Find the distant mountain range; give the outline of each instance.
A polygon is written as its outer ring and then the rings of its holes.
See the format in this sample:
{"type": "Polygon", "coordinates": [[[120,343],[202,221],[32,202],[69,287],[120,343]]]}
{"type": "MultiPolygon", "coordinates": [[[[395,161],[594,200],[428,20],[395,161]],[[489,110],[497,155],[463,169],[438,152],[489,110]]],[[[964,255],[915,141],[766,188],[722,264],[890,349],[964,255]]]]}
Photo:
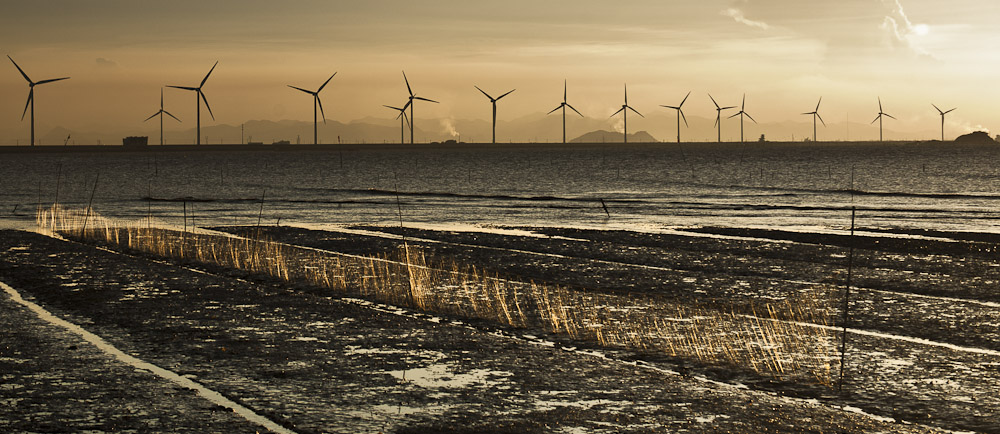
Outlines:
{"type": "MultiPolygon", "coordinates": [[[[313,124],[308,121],[286,120],[279,121],[251,120],[241,125],[213,124],[203,118],[202,144],[257,142],[268,144],[278,141],[307,144],[313,143],[313,124]]],[[[330,120],[318,126],[320,143],[398,143],[400,139],[400,123],[390,118],[367,117],[346,123],[330,120]]],[[[148,136],[150,145],[159,145],[158,123],[155,119],[145,123],[137,123],[135,128],[116,131],[91,131],[58,127],[38,130],[41,145],[62,145],[69,136],[68,145],[120,145],[125,136],[148,136]]],[[[497,121],[497,142],[538,143],[562,141],[562,116],[537,113],[506,121],[497,121]]],[[[415,131],[417,142],[441,142],[449,139],[472,143],[490,141],[490,122],[486,120],[445,118],[433,119],[417,119],[415,131]]],[[[619,119],[567,117],[567,133],[574,142],[622,142],[619,119]]],[[[812,122],[807,120],[800,122],[788,121],[745,125],[746,141],[758,141],[761,135],[771,141],[801,141],[812,136],[812,122]]],[[[630,135],[629,142],[674,141],[677,135],[674,113],[651,113],[644,119],[633,121],[630,126],[641,132],[630,135]]],[[[861,123],[840,122],[819,128],[819,140],[878,140],[878,127],[861,123]]],[[[682,127],[681,136],[685,142],[716,141],[714,119],[688,115],[689,127],[682,127]]],[[[169,118],[164,136],[166,144],[191,144],[195,143],[194,119],[183,119],[182,125],[169,118]],[[180,125],[188,128],[176,130],[180,125]]],[[[927,130],[902,132],[885,129],[886,140],[930,140],[940,136],[939,125],[928,125],[927,130]]],[[[0,131],[0,145],[27,144],[27,128],[26,124],[23,129],[0,131]]],[[[723,141],[739,141],[739,121],[723,119],[723,141]]],[[[947,132],[951,138],[973,131],[955,128],[947,132]]],[[[405,141],[409,142],[409,128],[405,132],[405,141]]]]}

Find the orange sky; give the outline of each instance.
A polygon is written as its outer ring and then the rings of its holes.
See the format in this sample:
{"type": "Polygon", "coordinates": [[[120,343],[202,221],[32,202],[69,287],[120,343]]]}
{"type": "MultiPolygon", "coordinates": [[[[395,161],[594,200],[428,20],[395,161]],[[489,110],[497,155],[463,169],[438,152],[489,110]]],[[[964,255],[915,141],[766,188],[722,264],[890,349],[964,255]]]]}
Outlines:
{"type": "MultiPolygon", "coordinates": [[[[203,125],[234,124],[256,119],[312,120],[311,97],[288,88],[289,84],[314,90],[334,71],[339,72],[322,95],[327,117],[343,122],[369,117],[392,118],[382,104],[404,104],[405,90],[400,71],[405,69],[417,94],[441,101],[439,105],[417,106],[423,117],[489,119],[489,103],[473,86],[497,93],[519,89],[499,105],[501,121],[549,111],[561,101],[563,79],[569,79],[570,103],[592,118],[607,117],[620,107],[622,83],[629,83],[631,105],[646,114],[663,111],[659,104],[676,104],[687,91],[695,91],[685,108],[688,116],[714,117],[709,91],[725,105],[735,105],[744,92],[748,94],[748,110],[760,123],[801,122],[823,95],[822,115],[827,122],[869,122],[877,112],[877,97],[882,97],[886,111],[897,117],[892,129],[933,131],[940,118],[930,104],[959,109],[949,115],[949,129],[958,133],[993,127],[994,74],[1000,63],[1000,3],[984,0],[873,0],[813,1],[763,0],[679,2],[636,0],[620,4],[587,0],[538,2],[518,0],[492,4],[453,0],[429,2],[396,1],[171,1],[153,6],[146,2],[53,0],[7,4],[0,20],[1,47],[35,80],[71,76],[71,80],[39,86],[36,95],[38,132],[57,126],[91,130],[133,128],[157,110],[161,85],[196,85],[216,60],[220,64],[204,88],[217,119],[203,118],[203,125]]],[[[27,139],[28,122],[20,119],[29,88],[11,63],[5,59],[0,74],[0,143],[27,139]]],[[[165,108],[186,121],[194,118],[194,94],[167,88],[165,108]]],[[[874,129],[852,133],[852,139],[878,137],[874,129]]],[[[191,128],[192,122],[167,128],[191,128]]]]}

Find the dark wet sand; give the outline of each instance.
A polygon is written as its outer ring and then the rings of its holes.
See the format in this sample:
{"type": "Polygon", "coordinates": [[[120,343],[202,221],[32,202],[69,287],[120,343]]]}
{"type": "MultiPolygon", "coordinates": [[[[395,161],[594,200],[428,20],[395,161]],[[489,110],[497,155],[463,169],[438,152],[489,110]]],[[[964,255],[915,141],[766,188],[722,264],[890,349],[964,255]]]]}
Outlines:
{"type": "MultiPolygon", "coordinates": [[[[729,380],[717,367],[609,348],[611,360],[569,351],[563,347],[597,348],[591,343],[574,343],[553,335],[554,347],[518,338],[532,331],[507,329],[486,323],[369,305],[312,288],[196,264],[161,263],[23,232],[0,231],[0,278],[57,315],[82,325],[128,353],[185,375],[298,432],[546,432],[578,426],[592,432],[873,432],[927,432],[919,427],[881,422],[834,407],[848,403],[878,414],[949,428],[996,432],[998,358],[858,336],[851,356],[858,362],[840,399],[823,387],[748,381],[754,391],[694,379],[701,374],[729,380]],[[910,361],[914,356],[925,361],[893,371],[872,361],[879,359],[910,361]],[[942,382],[911,383],[939,379],[969,388],[959,396],[942,382]],[[683,372],[678,375],[627,363],[630,359],[644,360],[653,367],[683,372]],[[792,397],[822,397],[817,404],[774,396],[773,392],[792,397]]],[[[407,235],[463,244],[419,243],[432,254],[490,268],[506,276],[565,284],[583,291],[654,293],[667,297],[698,297],[720,305],[751,305],[763,294],[795,291],[791,280],[840,279],[843,248],[833,245],[782,244],[610,232],[546,229],[547,233],[574,240],[409,230],[407,235]],[[750,281],[754,290],[731,290],[731,282],[750,281]],[[558,257],[503,250],[509,249],[564,255],[558,257]],[[636,271],[636,263],[664,269],[636,271]]],[[[856,305],[858,327],[887,332],[901,331],[968,346],[992,347],[995,337],[967,331],[979,321],[965,317],[946,321],[924,313],[905,295],[919,291],[943,273],[976,275],[966,260],[950,265],[914,257],[894,268],[870,267],[911,286],[881,288],[902,293],[896,310],[870,306],[869,300],[885,302],[887,293],[861,293],[856,305]],[[923,263],[940,267],[934,276],[906,278],[923,263]]],[[[71,432],[90,426],[52,411],[65,403],[13,367],[3,372],[23,389],[0,388],[2,401],[32,397],[40,406],[0,406],[4,419],[65,423],[71,432]]],[[[283,228],[268,228],[265,233],[276,240],[351,253],[372,253],[397,249],[398,240],[283,228]]],[[[94,389],[108,417],[94,409],[81,411],[102,420],[123,414],[140,395],[158,390],[130,377],[116,390],[94,389]]],[[[30,358],[46,369],[69,364],[80,352],[60,345],[36,346],[30,358]]],[[[193,400],[165,417],[178,424],[233,423],[231,417],[205,420],[193,400]]],[[[45,331],[44,324],[17,321],[25,340],[45,331]]],[[[110,362],[89,366],[102,376],[128,369],[110,362]]],[[[981,291],[954,290],[951,295],[979,301],[981,291]]],[[[962,310],[989,317],[998,309],[963,306],[962,310]]],[[[4,322],[20,309],[3,299],[4,322]]],[[[868,263],[878,265],[885,252],[870,251],[868,263]]],[[[4,342],[2,361],[20,347],[4,342]]],[[[89,389],[74,383],[65,385],[68,394],[89,389]]]]}

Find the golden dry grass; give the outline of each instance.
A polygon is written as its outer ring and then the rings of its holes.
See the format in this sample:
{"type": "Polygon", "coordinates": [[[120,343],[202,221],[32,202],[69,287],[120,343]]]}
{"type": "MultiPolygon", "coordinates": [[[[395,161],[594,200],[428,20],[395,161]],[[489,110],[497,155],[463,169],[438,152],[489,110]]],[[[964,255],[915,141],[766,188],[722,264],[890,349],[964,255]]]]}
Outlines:
{"type": "Polygon", "coordinates": [[[659,353],[706,362],[736,365],[779,379],[806,380],[829,386],[832,381],[831,367],[837,356],[836,337],[826,326],[834,310],[835,287],[816,288],[793,299],[752,305],[750,314],[743,306],[739,311],[660,297],[613,294],[569,289],[556,285],[504,280],[471,266],[449,261],[430,261],[420,249],[407,245],[394,253],[375,256],[359,256],[299,247],[270,241],[215,234],[186,232],[160,227],[148,220],[122,221],[107,219],[87,210],[71,210],[54,207],[38,211],[37,221],[41,228],[79,239],[109,244],[163,258],[242,270],[291,282],[303,282],[339,293],[439,314],[492,321],[506,326],[542,330],[609,347],[659,353]]]}

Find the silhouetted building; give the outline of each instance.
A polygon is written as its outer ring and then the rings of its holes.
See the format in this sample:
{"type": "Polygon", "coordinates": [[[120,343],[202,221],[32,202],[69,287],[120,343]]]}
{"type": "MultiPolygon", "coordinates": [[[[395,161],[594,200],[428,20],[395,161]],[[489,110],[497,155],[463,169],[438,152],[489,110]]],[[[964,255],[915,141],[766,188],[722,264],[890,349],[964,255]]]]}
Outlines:
{"type": "Polygon", "coordinates": [[[123,147],[144,147],[148,146],[148,136],[131,136],[123,138],[123,147]]]}

